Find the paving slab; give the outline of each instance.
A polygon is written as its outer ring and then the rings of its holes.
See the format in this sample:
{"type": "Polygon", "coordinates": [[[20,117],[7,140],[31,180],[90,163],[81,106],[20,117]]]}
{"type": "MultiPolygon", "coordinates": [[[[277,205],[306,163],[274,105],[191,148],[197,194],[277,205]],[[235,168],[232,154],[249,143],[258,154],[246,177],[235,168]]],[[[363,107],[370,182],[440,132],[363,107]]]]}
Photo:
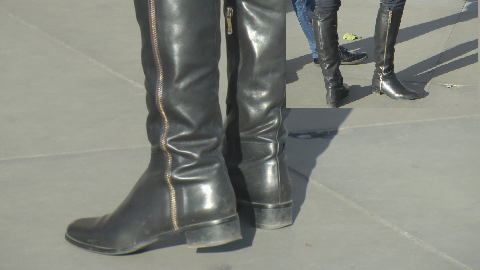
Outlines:
{"type": "Polygon", "coordinates": [[[296,269],[296,267],[322,269],[384,269],[384,265],[391,265],[393,269],[422,269],[426,265],[435,269],[463,269],[457,265],[420,246],[412,244],[411,240],[374,219],[366,213],[359,210],[346,199],[316,181],[292,172],[292,178],[295,189],[296,213],[295,226],[279,230],[256,230],[243,220],[242,225],[244,240],[221,247],[202,249],[189,249],[182,245],[182,239],[172,239],[169,247],[154,247],[148,251],[130,256],[105,256],[87,252],[71,245],[62,238],[68,222],[79,217],[100,215],[111,211],[125,196],[144,168],[148,157],[148,148],[134,150],[118,150],[71,155],[67,157],[60,156],[7,161],[0,164],[3,175],[1,195],[4,202],[0,208],[2,217],[0,232],[6,244],[0,245],[2,266],[11,269],[33,269],[54,267],[59,264],[70,269],[82,269],[89,267],[107,269],[128,269],[141,267],[145,269],[184,269],[194,265],[198,269],[296,269]],[[22,170],[26,166],[30,170],[22,170]]]}
{"type": "Polygon", "coordinates": [[[471,29],[476,29],[478,24],[478,2],[468,2],[460,14],[458,19],[446,45],[445,50],[442,54],[438,65],[433,72],[433,76],[432,83],[475,86],[478,90],[478,33],[471,29]],[[477,18],[475,21],[470,18],[477,18]]]}
{"type": "Polygon", "coordinates": [[[140,64],[140,48],[141,44],[139,27],[136,21],[133,1],[115,2],[111,1],[91,2],[80,4],[57,0],[46,0],[40,5],[35,0],[26,0],[21,2],[8,0],[1,4],[7,7],[5,12],[16,19],[18,24],[28,25],[41,33],[83,55],[142,85],[144,76],[140,64]]]}
{"type": "Polygon", "coordinates": [[[9,45],[6,50],[2,50],[2,76],[1,89],[3,97],[0,101],[0,113],[2,117],[2,131],[0,137],[4,143],[0,152],[0,159],[55,153],[60,153],[90,149],[124,147],[128,145],[144,144],[145,132],[144,126],[146,111],[144,103],[144,90],[137,88],[136,92],[131,90],[131,85],[107,72],[100,67],[91,63],[88,59],[55,42],[41,33],[22,24],[18,24],[9,16],[1,16],[2,23],[8,31],[3,32],[2,43],[9,45]]]}
{"type": "Polygon", "coordinates": [[[478,159],[480,146],[476,139],[480,120],[478,116],[464,118],[412,123],[397,124],[365,128],[341,129],[336,133],[325,133],[321,136],[292,136],[288,143],[289,166],[312,181],[317,181],[348,198],[388,223],[392,227],[409,234],[415,239],[423,243],[424,248],[444,258],[452,258],[473,269],[480,267],[480,262],[476,255],[480,250],[480,238],[473,228],[480,222],[480,213],[478,209],[478,199],[475,192],[479,187],[476,178],[480,172],[473,161],[478,159]]]}
{"type": "MultiPolygon", "coordinates": [[[[225,246],[205,249],[187,249],[181,236],[133,256],[104,256],[87,252],[71,245],[63,239],[68,224],[76,218],[101,215],[112,211],[126,196],[149,162],[149,149],[145,131],[146,113],[142,73],[139,60],[140,43],[132,2],[118,3],[113,1],[68,3],[57,0],[47,0],[40,5],[32,0],[19,1],[5,0],[0,3],[0,92],[0,117],[2,129],[0,133],[0,211],[0,269],[49,269],[53,268],[80,269],[185,269],[192,268],[204,270],[256,269],[478,269],[480,240],[477,235],[479,220],[475,162],[478,158],[477,141],[479,108],[431,109],[351,109],[357,104],[367,107],[386,98],[366,95],[373,63],[345,69],[349,80],[360,80],[353,86],[355,93],[345,109],[291,109],[286,125],[292,132],[287,144],[294,195],[295,225],[281,230],[269,231],[253,229],[242,214],[242,240],[225,246]],[[359,76],[361,69],[368,70],[368,76],[359,76]]],[[[422,74],[422,80],[405,82],[412,86],[414,82],[431,95],[432,102],[421,101],[413,104],[435,107],[448,103],[434,102],[435,92],[463,90],[470,103],[457,101],[453,95],[444,94],[458,107],[474,104],[475,85],[468,83],[446,91],[444,79],[461,69],[468,72],[479,65],[454,62],[476,53],[479,45],[464,35],[475,21],[475,1],[468,1],[463,13],[451,7],[465,1],[427,0],[411,5],[430,9],[433,3],[439,6],[425,16],[413,16],[403,24],[401,50],[409,50],[410,40],[434,37],[450,30],[451,37],[442,54],[431,52],[425,62],[400,75],[407,77],[419,70],[426,70],[437,60],[442,64],[434,73],[422,74]],[[429,15],[436,13],[444,15],[432,24],[429,15]],[[429,75],[438,82],[426,84],[429,75]]],[[[320,77],[312,75],[319,69],[308,63],[308,44],[305,52],[288,59],[287,83],[310,90],[303,77],[322,82],[320,77]],[[295,79],[296,69],[307,70],[295,79]]],[[[367,40],[372,27],[361,27],[349,16],[342,15],[341,25],[351,26],[367,40]]],[[[225,97],[225,48],[222,42],[220,98],[222,104],[225,97]]],[[[357,5],[366,12],[357,16],[373,18],[376,10],[370,1],[362,1],[357,5]]],[[[296,95],[312,103],[299,103],[298,108],[315,102],[313,95],[325,96],[318,91],[296,95]]],[[[360,43],[344,43],[352,49],[369,47],[360,43]]],[[[402,70],[409,70],[410,59],[401,59],[402,70]]],[[[290,8],[286,19],[296,19],[290,8]]],[[[343,10],[353,3],[345,0],[343,10]]]]}
{"type": "Polygon", "coordinates": [[[336,132],[340,130],[363,128],[410,123],[426,123],[441,120],[450,120],[474,117],[480,116],[480,109],[464,108],[449,109],[449,110],[434,108],[429,108],[421,110],[412,110],[408,108],[380,109],[372,108],[368,109],[364,108],[360,109],[339,109],[335,110],[323,109],[299,108],[289,109],[289,113],[285,123],[291,133],[314,132],[322,133],[323,132],[336,132]]]}
{"type": "MultiPolygon", "coordinates": [[[[466,86],[451,84],[434,84],[430,83],[427,88],[429,94],[428,98],[423,99],[421,107],[424,108],[461,108],[459,107],[472,108],[478,106],[478,96],[479,92],[477,86],[466,86]]],[[[450,82],[452,81],[446,80],[450,82]]]]}

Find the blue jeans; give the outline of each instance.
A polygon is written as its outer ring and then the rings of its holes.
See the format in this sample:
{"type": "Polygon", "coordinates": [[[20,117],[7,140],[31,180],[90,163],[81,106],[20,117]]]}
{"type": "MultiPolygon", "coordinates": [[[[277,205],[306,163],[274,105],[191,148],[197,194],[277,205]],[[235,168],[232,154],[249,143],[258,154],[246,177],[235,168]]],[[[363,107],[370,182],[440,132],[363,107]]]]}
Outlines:
{"type": "Polygon", "coordinates": [[[316,46],[314,33],[312,24],[312,20],[311,13],[315,7],[315,0],[292,0],[292,4],[294,8],[297,17],[303,31],[308,41],[311,50],[313,58],[318,58],[318,54],[316,50],[316,46]]]}
{"type": "MultiPolygon", "coordinates": [[[[321,11],[338,11],[338,10],[341,5],[341,0],[316,0],[316,7],[311,9],[314,10],[318,12],[321,11]]],[[[406,1],[407,0],[380,0],[380,1],[382,5],[392,9],[403,9],[405,5],[406,1]]]]}

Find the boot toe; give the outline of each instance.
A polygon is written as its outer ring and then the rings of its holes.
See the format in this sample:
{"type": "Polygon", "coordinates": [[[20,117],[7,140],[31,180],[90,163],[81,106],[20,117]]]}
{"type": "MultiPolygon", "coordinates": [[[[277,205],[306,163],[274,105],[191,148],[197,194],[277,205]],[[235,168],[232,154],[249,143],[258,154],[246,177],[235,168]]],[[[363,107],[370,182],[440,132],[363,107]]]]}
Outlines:
{"type": "Polygon", "coordinates": [[[83,218],[75,221],[70,224],[67,228],[65,235],[65,239],[69,242],[74,245],[88,250],[93,251],[104,253],[109,253],[110,248],[104,245],[102,240],[104,237],[102,231],[95,228],[95,226],[101,218],[83,218]]]}
{"type": "Polygon", "coordinates": [[[66,237],[70,242],[73,241],[76,243],[85,243],[92,242],[91,238],[92,239],[91,235],[92,229],[91,231],[92,224],[95,224],[97,218],[83,218],[75,221],[70,224],[67,228],[66,233],[66,237]]]}

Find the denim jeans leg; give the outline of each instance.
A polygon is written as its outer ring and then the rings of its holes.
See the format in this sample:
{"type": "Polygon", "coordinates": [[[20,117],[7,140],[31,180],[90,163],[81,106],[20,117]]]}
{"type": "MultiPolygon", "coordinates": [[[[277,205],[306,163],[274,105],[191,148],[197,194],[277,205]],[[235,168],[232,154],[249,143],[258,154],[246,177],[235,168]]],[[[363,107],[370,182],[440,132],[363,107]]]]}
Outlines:
{"type": "Polygon", "coordinates": [[[312,23],[310,6],[306,7],[306,0],[296,0],[294,5],[297,17],[303,31],[308,41],[310,48],[311,49],[313,58],[318,58],[318,54],[316,50],[316,45],[315,40],[312,23]]]}

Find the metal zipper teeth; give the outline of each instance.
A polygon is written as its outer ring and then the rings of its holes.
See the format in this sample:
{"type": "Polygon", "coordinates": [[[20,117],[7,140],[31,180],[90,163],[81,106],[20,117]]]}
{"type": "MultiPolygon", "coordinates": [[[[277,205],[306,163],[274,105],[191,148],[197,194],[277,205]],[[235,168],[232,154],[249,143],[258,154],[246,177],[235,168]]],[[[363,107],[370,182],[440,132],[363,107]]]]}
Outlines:
{"type": "Polygon", "coordinates": [[[389,30],[390,25],[392,17],[392,12],[391,10],[387,11],[389,12],[387,26],[387,30],[385,42],[384,53],[384,58],[383,69],[380,75],[380,91],[382,90],[383,74],[385,70],[386,58],[386,53],[388,40],[389,30]]]}
{"type": "Polygon", "coordinates": [[[161,61],[159,55],[159,51],[157,38],[156,25],[156,16],[155,11],[154,0],[149,0],[150,10],[150,17],[151,31],[153,43],[153,47],[155,58],[156,63],[158,71],[157,94],[157,102],[158,108],[161,114],[164,121],[164,131],[161,138],[161,146],[162,150],[166,153],[167,157],[167,166],[165,175],[165,179],[167,183],[169,189],[170,195],[170,208],[172,219],[172,223],[174,230],[179,230],[177,219],[176,196],[175,190],[172,184],[171,177],[172,161],[172,157],[168,150],[166,146],[166,140],[167,134],[169,130],[169,123],[163,104],[163,69],[161,61]]]}
{"type": "Polygon", "coordinates": [[[233,33],[233,26],[232,22],[233,14],[233,8],[231,7],[227,7],[227,17],[226,15],[227,21],[227,33],[228,35],[232,35],[233,33]]]}

